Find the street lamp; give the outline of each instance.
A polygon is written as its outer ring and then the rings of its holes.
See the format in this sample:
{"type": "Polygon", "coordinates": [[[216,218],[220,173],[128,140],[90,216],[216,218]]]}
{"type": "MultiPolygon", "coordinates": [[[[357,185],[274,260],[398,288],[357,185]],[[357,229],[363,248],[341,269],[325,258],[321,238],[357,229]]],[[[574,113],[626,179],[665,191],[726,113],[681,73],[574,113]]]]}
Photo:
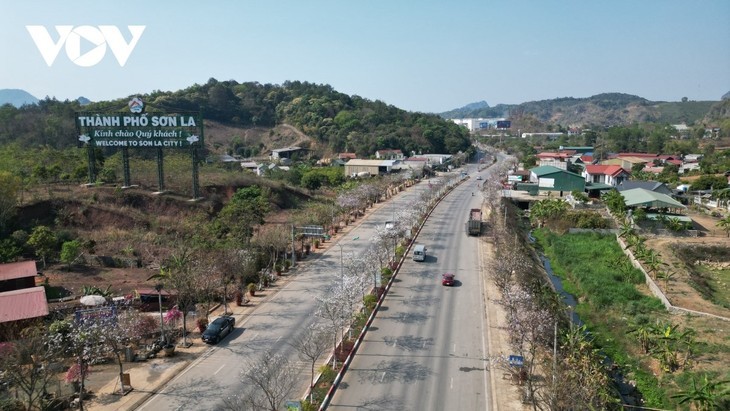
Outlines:
{"type": "Polygon", "coordinates": [[[162,283],[158,283],[154,288],[158,293],[159,310],[160,316],[161,338],[161,343],[165,344],[164,327],[164,322],[162,310],[162,299],[161,292],[163,288],[163,284],[162,283]]]}

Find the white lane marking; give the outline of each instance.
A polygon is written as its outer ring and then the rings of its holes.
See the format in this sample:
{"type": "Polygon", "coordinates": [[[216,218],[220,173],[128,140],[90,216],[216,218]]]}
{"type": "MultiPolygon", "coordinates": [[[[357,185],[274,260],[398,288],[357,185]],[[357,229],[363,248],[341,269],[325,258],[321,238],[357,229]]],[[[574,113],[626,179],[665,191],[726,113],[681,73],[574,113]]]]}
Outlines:
{"type": "Polygon", "coordinates": [[[383,382],[387,372],[383,372],[383,374],[381,378],[381,382],[380,380],[381,384],[383,382]]]}
{"type": "Polygon", "coordinates": [[[450,389],[453,389],[453,377],[451,377],[450,384],[450,389]]]}
{"type": "Polygon", "coordinates": [[[276,343],[277,343],[281,340],[282,336],[280,336],[276,339],[276,343]]]}
{"type": "Polygon", "coordinates": [[[457,352],[456,351],[456,345],[454,342],[453,349],[453,353],[457,352]]]}
{"type": "Polygon", "coordinates": [[[226,365],[227,364],[222,364],[214,373],[214,375],[218,374],[226,365]]]}

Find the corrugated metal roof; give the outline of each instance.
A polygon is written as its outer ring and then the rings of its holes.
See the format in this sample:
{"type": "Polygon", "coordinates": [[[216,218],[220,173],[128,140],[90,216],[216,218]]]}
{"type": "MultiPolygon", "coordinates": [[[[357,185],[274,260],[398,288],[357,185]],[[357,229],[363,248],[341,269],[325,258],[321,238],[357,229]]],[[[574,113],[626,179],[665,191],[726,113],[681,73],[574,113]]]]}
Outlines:
{"type": "Polygon", "coordinates": [[[352,166],[392,166],[394,162],[393,160],[366,159],[350,159],[345,165],[352,166]]]}
{"type": "Polygon", "coordinates": [[[564,172],[565,170],[552,166],[541,166],[530,169],[530,172],[533,173],[538,176],[556,173],[560,172],[564,172]]]}
{"type": "Polygon", "coordinates": [[[640,207],[669,208],[685,208],[687,207],[665,194],[659,193],[641,188],[632,189],[619,192],[624,198],[626,206],[633,207],[639,206],[640,207]]]}
{"type": "Polygon", "coordinates": [[[0,293],[0,323],[40,317],[47,315],[49,314],[44,286],[35,287],[11,291],[0,293]]]}
{"type": "Polygon", "coordinates": [[[16,262],[3,264],[0,264],[0,281],[5,281],[20,278],[31,277],[35,277],[37,273],[37,270],[35,261],[24,261],[20,262],[16,262]]]}

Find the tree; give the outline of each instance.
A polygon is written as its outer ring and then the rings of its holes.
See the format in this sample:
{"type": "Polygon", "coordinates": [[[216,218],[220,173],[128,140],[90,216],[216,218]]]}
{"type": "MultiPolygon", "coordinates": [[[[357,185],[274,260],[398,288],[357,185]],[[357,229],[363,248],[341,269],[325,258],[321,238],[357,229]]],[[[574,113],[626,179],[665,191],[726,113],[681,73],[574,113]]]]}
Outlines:
{"type": "Polygon", "coordinates": [[[2,359],[0,363],[0,371],[9,385],[23,394],[18,396],[16,391],[16,398],[23,398],[26,410],[45,409],[46,389],[56,376],[47,365],[57,357],[57,353],[47,343],[47,329],[36,326],[31,326],[21,331],[20,339],[14,342],[0,343],[0,355],[2,359]]]}
{"type": "MultiPolygon", "coordinates": [[[[75,363],[69,370],[67,374],[67,381],[79,383],[79,393],[84,394],[85,380],[89,373],[91,360],[103,356],[108,347],[103,343],[108,326],[105,320],[79,321],[75,322],[62,320],[51,324],[49,344],[54,349],[75,359],[75,363]]],[[[83,395],[79,395],[79,409],[83,410],[83,395]]]]}
{"type": "Polygon", "coordinates": [[[81,244],[79,240],[73,240],[64,242],[61,249],[60,258],[63,263],[67,264],[67,270],[70,271],[71,270],[71,266],[74,262],[80,255],[81,244]]]}
{"type": "Polygon", "coordinates": [[[269,209],[269,191],[258,186],[251,186],[240,189],[234,194],[229,203],[225,205],[214,222],[214,229],[218,234],[220,238],[225,238],[236,241],[239,245],[248,245],[254,233],[254,227],[264,223],[264,218],[269,209]]]}
{"type": "Polygon", "coordinates": [[[289,362],[288,358],[281,355],[275,355],[271,352],[267,352],[256,360],[247,362],[241,374],[241,379],[244,385],[251,388],[247,393],[227,401],[224,408],[234,410],[248,409],[257,410],[278,411],[284,401],[294,395],[299,379],[298,371],[294,365],[289,362]]]}
{"type": "Polygon", "coordinates": [[[318,360],[326,351],[329,344],[329,337],[326,332],[321,330],[313,323],[301,333],[293,338],[289,343],[293,347],[297,350],[300,360],[306,361],[310,368],[310,382],[309,386],[310,392],[310,402],[313,401],[313,392],[315,380],[315,367],[318,360]]]}
{"type": "Polygon", "coordinates": [[[730,397],[730,388],[728,387],[730,380],[714,381],[710,381],[706,373],[703,377],[703,384],[699,386],[694,376],[691,377],[692,385],[690,389],[680,391],[679,393],[671,396],[671,398],[680,399],[679,404],[691,403],[698,411],[705,411],[718,410],[723,404],[728,406],[728,397],[730,397]]]}
{"type": "Polygon", "coordinates": [[[119,370],[120,391],[121,395],[125,394],[123,357],[129,344],[141,338],[140,334],[136,332],[139,326],[140,316],[135,312],[130,309],[119,314],[115,322],[108,322],[104,330],[101,342],[106,346],[106,350],[115,356],[119,370]]]}
{"type": "Polygon", "coordinates": [[[730,237],[730,215],[728,215],[716,223],[716,226],[720,228],[725,231],[728,237],[730,237]]]}
{"type": "Polygon", "coordinates": [[[11,219],[15,212],[19,193],[21,186],[21,180],[17,177],[6,171],[0,171],[0,236],[4,233],[7,222],[11,219]]]}
{"type": "Polygon", "coordinates": [[[35,255],[42,259],[43,268],[46,269],[46,262],[55,249],[57,239],[55,235],[49,227],[40,225],[35,227],[34,227],[28,239],[27,244],[35,250],[35,255]]]}
{"type": "Polygon", "coordinates": [[[728,187],[727,178],[723,176],[707,175],[702,175],[691,184],[689,189],[693,191],[698,190],[720,190],[728,187]]]}

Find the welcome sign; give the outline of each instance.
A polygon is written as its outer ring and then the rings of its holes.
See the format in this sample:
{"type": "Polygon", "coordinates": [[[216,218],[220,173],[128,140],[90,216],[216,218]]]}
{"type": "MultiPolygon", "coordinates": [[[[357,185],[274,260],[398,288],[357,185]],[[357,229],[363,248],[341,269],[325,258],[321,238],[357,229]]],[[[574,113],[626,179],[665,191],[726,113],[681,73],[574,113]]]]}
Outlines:
{"type": "Polygon", "coordinates": [[[203,147],[202,119],[197,114],[143,114],[143,102],[135,97],[129,104],[131,114],[121,113],[115,114],[96,112],[77,113],[75,119],[78,132],[79,132],[79,146],[108,147],[155,148],[188,148],[203,147]]]}

